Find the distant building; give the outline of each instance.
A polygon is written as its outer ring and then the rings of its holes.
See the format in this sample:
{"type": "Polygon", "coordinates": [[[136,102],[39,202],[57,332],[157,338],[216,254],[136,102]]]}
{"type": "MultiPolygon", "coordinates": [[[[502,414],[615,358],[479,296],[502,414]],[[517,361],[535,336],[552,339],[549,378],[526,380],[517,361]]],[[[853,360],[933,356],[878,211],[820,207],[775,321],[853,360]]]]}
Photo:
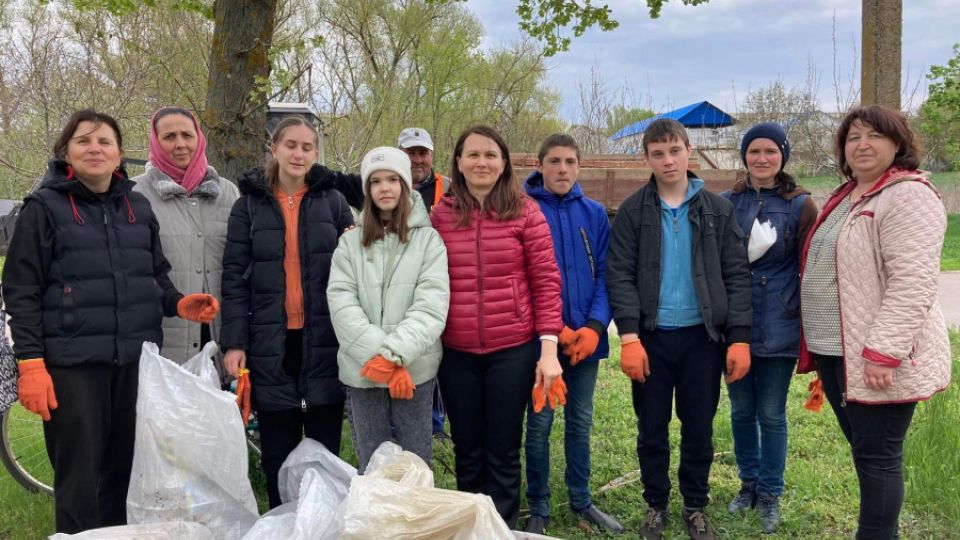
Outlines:
{"type": "Polygon", "coordinates": [[[730,129],[737,121],[728,114],[707,101],[702,101],[671,111],[659,114],[624,127],[610,137],[614,152],[627,153],[640,153],[642,149],[642,140],[643,134],[647,128],[653,121],[664,118],[676,120],[686,128],[691,145],[699,149],[719,148],[726,146],[730,135],[730,129]]]}

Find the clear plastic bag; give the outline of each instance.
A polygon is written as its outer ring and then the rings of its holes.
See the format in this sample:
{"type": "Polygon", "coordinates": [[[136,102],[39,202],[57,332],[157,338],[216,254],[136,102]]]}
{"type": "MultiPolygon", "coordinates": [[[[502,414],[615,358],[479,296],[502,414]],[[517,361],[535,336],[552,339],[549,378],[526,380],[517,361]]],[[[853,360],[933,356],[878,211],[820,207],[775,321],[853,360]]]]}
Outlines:
{"type": "Polygon", "coordinates": [[[351,479],[357,476],[357,470],[353,467],[336,456],[317,441],[306,437],[299,444],[286,458],[278,474],[278,490],[282,503],[296,502],[299,498],[302,490],[302,480],[307,470],[316,469],[322,473],[318,479],[323,485],[323,489],[338,501],[344,499],[349,489],[351,479]]]}
{"type": "Polygon", "coordinates": [[[215,343],[207,344],[199,355],[181,366],[160,356],[156,344],[144,343],[141,356],[135,451],[127,502],[128,522],[132,524],[180,521],[202,523],[217,539],[239,539],[253,524],[258,516],[256,503],[248,477],[248,459],[244,428],[232,393],[220,391],[216,370],[210,358],[217,348],[215,343]]]}

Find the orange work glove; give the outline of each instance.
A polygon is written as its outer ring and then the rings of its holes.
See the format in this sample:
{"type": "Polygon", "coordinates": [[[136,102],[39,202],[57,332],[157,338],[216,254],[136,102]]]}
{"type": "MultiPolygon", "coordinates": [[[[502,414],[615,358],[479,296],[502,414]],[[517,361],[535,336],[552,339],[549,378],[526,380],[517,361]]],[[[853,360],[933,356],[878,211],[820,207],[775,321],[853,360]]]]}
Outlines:
{"type": "Polygon", "coordinates": [[[728,384],[741,379],[749,372],[751,360],[750,355],[750,347],[748,343],[733,343],[728,348],[726,359],[726,381],[728,384]]]}
{"type": "Polygon", "coordinates": [[[249,375],[249,370],[241,367],[238,371],[238,382],[236,390],[236,401],[240,410],[242,420],[245,427],[248,424],[251,411],[251,387],[249,375]]]}
{"type": "Polygon", "coordinates": [[[592,328],[585,326],[575,331],[575,341],[569,346],[564,348],[564,352],[570,359],[571,366],[574,366],[594,353],[599,343],[600,335],[592,328]]]}
{"type": "Polygon", "coordinates": [[[647,354],[639,339],[636,339],[631,341],[621,342],[621,352],[620,357],[621,367],[621,371],[630,378],[641,383],[645,382],[646,377],[650,375],[649,359],[647,354]]]}
{"type": "Polygon", "coordinates": [[[403,367],[397,367],[391,376],[388,385],[389,395],[394,399],[412,399],[414,394],[415,386],[407,369],[403,367]]]}
{"type": "Polygon", "coordinates": [[[204,293],[193,293],[185,296],[177,303],[177,313],[180,318],[191,321],[201,323],[208,324],[213,321],[219,311],[220,307],[218,300],[212,295],[204,293]]]}
{"type": "Polygon", "coordinates": [[[803,406],[810,411],[819,413],[821,411],[825,398],[821,379],[818,376],[808,384],[808,389],[811,393],[803,406]]]}
{"type": "Polygon", "coordinates": [[[360,372],[361,377],[365,377],[376,383],[383,384],[388,384],[394,373],[400,366],[394,362],[391,362],[381,355],[378,355],[368,360],[360,372]]]}
{"type": "Polygon", "coordinates": [[[555,409],[560,405],[566,405],[566,395],[567,389],[562,377],[557,377],[552,384],[547,393],[544,393],[542,385],[538,385],[533,388],[532,395],[533,409],[535,413],[540,413],[543,409],[549,399],[551,409],[555,409]]]}
{"type": "Polygon", "coordinates": [[[569,327],[565,325],[562,329],[558,337],[558,348],[565,349],[570,346],[573,345],[576,340],[576,331],[569,327]]]}
{"type": "Polygon", "coordinates": [[[18,399],[26,409],[41,416],[44,421],[51,420],[50,410],[56,409],[58,405],[54,391],[52,380],[46,368],[42,358],[19,361],[18,399]]]}

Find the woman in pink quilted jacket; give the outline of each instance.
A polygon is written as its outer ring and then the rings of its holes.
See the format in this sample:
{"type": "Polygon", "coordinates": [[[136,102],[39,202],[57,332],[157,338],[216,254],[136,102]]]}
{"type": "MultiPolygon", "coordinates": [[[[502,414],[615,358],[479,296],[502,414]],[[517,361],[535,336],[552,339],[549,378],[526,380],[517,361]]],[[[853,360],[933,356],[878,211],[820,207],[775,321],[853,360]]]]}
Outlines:
{"type": "Polygon", "coordinates": [[[818,371],[828,400],[851,447],[860,484],[860,512],[857,539],[889,539],[897,537],[899,513],[903,502],[902,446],[917,403],[950,385],[951,358],[946,326],[938,300],[939,261],[946,228],[945,210],[937,191],[919,170],[920,154],[915,137],[901,113],[881,106],[855,108],[843,119],[836,141],[837,162],[848,181],[833,191],[805,244],[801,265],[802,339],[798,372],[818,371]]]}
{"type": "Polygon", "coordinates": [[[525,196],[513,174],[505,141],[493,128],[475,125],[459,136],[454,151],[450,189],[430,214],[432,221],[447,247],[451,297],[447,325],[442,336],[443,352],[438,378],[450,422],[456,462],[457,487],[462,491],[489,494],[501,516],[514,529],[519,512],[521,477],[520,450],[524,412],[532,393],[563,399],[562,371],[557,356],[557,338],[563,326],[561,315],[561,281],[548,226],[538,204],[525,196]]]}

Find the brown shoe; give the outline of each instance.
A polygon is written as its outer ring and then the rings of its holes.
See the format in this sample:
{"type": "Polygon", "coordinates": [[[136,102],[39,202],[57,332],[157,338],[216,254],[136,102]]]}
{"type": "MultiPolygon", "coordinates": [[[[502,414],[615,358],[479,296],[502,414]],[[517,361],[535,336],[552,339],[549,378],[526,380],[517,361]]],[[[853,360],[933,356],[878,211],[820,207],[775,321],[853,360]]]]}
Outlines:
{"type": "Polygon", "coordinates": [[[666,508],[662,509],[657,509],[648,507],[642,524],[639,531],[642,537],[647,540],[662,540],[664,531],[666,527],[668,518],[668,511],[666,508]]]}
{"type": "Polygon", "coordinates": [[[690,508],[684,507],[682,511],[682,518],[686,525],[689,535],[692,540],[716,540],[716,533],[709,519],[704,512],[702,508],[690,508]]]}

